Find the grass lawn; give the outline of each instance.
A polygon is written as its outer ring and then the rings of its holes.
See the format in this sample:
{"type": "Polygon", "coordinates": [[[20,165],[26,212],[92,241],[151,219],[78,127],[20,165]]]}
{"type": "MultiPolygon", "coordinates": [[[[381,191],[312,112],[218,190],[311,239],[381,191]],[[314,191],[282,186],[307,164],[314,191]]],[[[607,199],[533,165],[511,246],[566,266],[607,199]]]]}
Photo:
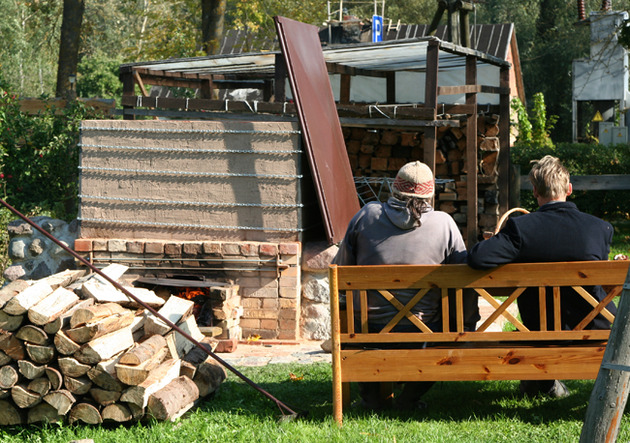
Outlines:
{"type": "MultiPolygon", "coordinates": [[[[561,400],[520,398],[516,393],[519,382],[453,382],[436,384],[425,397],[430,408],[423,410],[400,412],[389,411],[375,414],[352,410],[344,414],[344,425],[340,430],[332,419],[331,369],[329,364],[300,365],[295,363],[252,368],[241,368],[243,372],[270,393],[296,410],[308,410],[308,416],[292,421],[279,421],[280,412],[275,404],[231,374],[215,397],[206,401],[174,423],[152,422],[127,426],[74,426],[53,424],[42,427],[4,428],[0,430],[0,439],[3,443],[18,442],[53,442],[66,443],[75,439],[93,439],[96,443],[219,442],[410,442],[578,442],[593,381],[566,381],[573,395],[561,400]],[[291,380],[290,373],[298,376],[302,380],[291,380]]],[[[630,421],[624,417],[618,441],[628,441],[630,437],[630,421]]]]}
{"type": "Polygon", "coordinates": [[[617,254],[624,254],[630,257],[630,220],[624,219],[626,220],[616,220],[612,222],[614,229],[613,241],[611,247],[610,255],[609,258],[612,259],[617,254]]]}

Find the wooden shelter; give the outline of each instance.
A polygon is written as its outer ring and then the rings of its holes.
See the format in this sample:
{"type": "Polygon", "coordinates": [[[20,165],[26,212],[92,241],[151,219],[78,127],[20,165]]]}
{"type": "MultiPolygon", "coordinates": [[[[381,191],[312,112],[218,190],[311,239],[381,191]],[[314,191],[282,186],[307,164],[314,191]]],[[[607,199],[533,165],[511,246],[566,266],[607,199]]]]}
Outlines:
{"type": "MultiPolygon", "coordinates": [[[[507,211],[510,191],[509,150],[510,77],[512,64],[504,58],[449,43],[435,37],[418,37],[391,41],[323,47],[323,54],[336,97],[338,113],[343,130],[353,129],[418,132],[422,139],[422,160],[435,171],[441,153],[437,150],[439,134],[453,128],[464,135],[463,163],[466,167],[454,182],[464,181],[465,195],[458,196],[465,208],[466,223],[465,238],[470,246],[479,239],[478,207],[479,191],[478,186],[479,146],[477,122],[480,110],[479,96],[493,96],[499,99],[484,104],[482,113],[496,117],[499,138],[493,143],[498,159],[495,181],[499,191],[497,216],[507,211]],[[360,102],[352,93],[365,81],[373,88],[381,88],[385,101],[376,103],[360,102]],[[487,67],[493,67],[496,77],[486,84],[480,83],[478,72],[488,72],[487,67]]],[[[282,54],[275,52],[232,54],[127,64],[120,66],[120,77],[123,83],[123,115],[125,119],[149,116],[177,119],[201,119],[286,120],[295,121],[295,109],[287,80],[287,70],[282,54]],[[190,88],[196,91],[195,98],[160,97],[147,89],[148,85],[190,88]],[[244,99],[231,99],[224,93],[238,90],[250,92],[244,99]],[[253,97],[251,91],[260,91],[253,97]]],[[[324,181],[331,177],[319,177],[324,181]]]]}

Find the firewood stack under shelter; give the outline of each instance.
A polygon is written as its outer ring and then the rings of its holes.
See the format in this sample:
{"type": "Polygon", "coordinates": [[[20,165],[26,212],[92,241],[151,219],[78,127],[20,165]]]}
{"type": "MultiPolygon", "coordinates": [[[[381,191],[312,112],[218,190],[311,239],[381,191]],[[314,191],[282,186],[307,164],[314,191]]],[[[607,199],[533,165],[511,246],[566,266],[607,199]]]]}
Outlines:
{"type": "MultiPolygon", "coordinates": [[[[152,417],[159,420],[174,420],[194,406],[202,398],[214,392],[226,378],[225,369],[206,353],[97,274],[86,274],[86,270],[69,270],[35,281],[15,280],[0,290],[0,426],[63,421],[92,424],[132,422],[152,417]]],[[[194,302],[175,296],[164,299],[145,288],[126,287],[130,292],[212,351],[216,346],[216,340],[202,334],[193,315],[194,302]]],[[[115,264],[102,269],[107,276],[117,281],[126,270],[125,266],[115,264]]]]}

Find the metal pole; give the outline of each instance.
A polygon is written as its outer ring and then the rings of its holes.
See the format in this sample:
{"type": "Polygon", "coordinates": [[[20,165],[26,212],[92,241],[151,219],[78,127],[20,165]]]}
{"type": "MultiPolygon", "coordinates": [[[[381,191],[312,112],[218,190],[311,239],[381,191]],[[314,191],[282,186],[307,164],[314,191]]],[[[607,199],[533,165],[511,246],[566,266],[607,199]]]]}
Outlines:
{"type": "Polygon", "coordinates": [[[283,416],[287,416],[297,417],[298,413],[260,387],[235,368],[226,362],[205,346],[155,310],[126,289],[116,281],[108,276],[70,248],[25,216],[12,206],[2,199],[0,199],[0,204],[4,206],[52,241],[74,257],[94,272],[103,278],[127,296],[135,301],[145,308],[203,351],[237,376],[246,383],[271,400],[278,406],[283,416]]]}
{"type": "Polygon", "coordinates": [[[589,400],[585,419],[580,438],[581,443],[615,442],[627,400],[630,380],[630,330],[627,326],[630,321],[630,271],[629,269],[624,285],[617,313],[604,354],[601,366],[589,400]]]}

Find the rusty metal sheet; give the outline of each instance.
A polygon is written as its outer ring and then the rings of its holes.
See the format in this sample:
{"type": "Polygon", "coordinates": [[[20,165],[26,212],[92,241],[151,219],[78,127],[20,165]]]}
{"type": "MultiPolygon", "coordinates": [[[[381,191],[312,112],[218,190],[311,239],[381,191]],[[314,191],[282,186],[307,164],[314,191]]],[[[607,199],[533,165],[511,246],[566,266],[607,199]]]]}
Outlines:
{"type": "Polygon", "coordinates": [[[281,17],[274,17],[281,48],[287,67],[288,74],[306,146],[314,182],[329,242],[336,243],[342,240],[349,221],[360,208],[350,164],[318,35],[318,27],[281,17]]]}

